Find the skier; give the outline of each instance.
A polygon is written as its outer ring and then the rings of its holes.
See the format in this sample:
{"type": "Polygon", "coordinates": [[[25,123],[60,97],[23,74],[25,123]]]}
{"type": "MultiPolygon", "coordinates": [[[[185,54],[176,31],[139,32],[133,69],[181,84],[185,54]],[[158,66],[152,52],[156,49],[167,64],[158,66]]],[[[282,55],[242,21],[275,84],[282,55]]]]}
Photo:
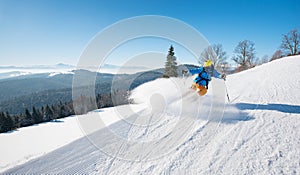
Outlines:
{"type": "MultiPolygon", "coordinates": [[[[203,65],[202,67],[194,69],[189,70],[190,73],[193,74],[198,74],[195,78],[191,87],[193,89],[197,91],[200,96],[202,96],[206,94],[207,93],[208,85],[211,80],[211,77],[221,78],[225,80],[225,74],[222,75],[215,70],[211,60],[207,60],[203,65]]],[[[187,71],[183,71],[183,73],[187,73],[187,71]]]]}

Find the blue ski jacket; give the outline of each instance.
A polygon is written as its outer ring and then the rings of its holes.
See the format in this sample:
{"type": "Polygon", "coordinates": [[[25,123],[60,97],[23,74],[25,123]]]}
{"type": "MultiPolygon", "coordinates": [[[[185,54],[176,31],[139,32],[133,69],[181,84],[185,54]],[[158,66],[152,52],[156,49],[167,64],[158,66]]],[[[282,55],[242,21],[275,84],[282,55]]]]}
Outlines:
{"type": "Polygon", "coordinates": [[[211,81],[211,76],[217,78],[221,79],[221,77],[222,77],[220,73],[218,73],[215,69],[207,68],[206,69],[203,67],[199,67],[201,68],[191,69],[188,71],[192,74],[198,74],[198,75],[194,80],[194,82],[202,86],[208,86],[209,81],[211,81]],[[205,69],[204,73],[203,70],[203,69],[205,69]]]}

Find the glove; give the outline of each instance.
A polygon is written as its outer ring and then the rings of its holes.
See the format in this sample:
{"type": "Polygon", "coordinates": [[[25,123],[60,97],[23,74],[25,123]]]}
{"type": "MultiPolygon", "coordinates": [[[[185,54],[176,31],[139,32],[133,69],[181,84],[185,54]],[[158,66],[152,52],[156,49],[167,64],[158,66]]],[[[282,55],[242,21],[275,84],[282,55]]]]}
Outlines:
{"type": "Polygon", "coordinates": [[[225,82],[226,80],[226,74],[222,74],[221,77],[225,82]]]}

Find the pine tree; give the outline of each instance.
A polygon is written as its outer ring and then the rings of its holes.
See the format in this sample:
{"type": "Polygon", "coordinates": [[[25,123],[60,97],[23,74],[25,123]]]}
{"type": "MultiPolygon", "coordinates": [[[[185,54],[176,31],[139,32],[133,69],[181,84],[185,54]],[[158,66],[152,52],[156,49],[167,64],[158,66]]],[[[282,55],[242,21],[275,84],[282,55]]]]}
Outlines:
{"type": "Polygon", "coordinates": [[[165,68],[164,77],[176,77],[178,76],[177,71],[177,66],[176,57],[173,55],[175,55],[173,46],[171,45],[168,52],[166,64],[165,62],[165,68]]]}
{"type": "Polygon", "coordinates": [[[45,113],[44,118],[45,121],[49,121],[53,119],[53,112],[51,108],[47,105],[45,109],[45,113]]]}
{"type": "Polygon", "coordinates": [[[59,118],[59,112],[58,108],[59,110],[58,106],[51,105],[51,109],[53,113],[53,118],[51,119],[55,119],[59,118]]]}
{"type": "Polygon", "coordinates": [[[22,123],[23,126],[28,126],[32,124],[33,122],[32,116],[27,108],[25,110],[25,118],[23,122],[22,123]]]}
{"type": "Polygon", "coordinates": [[[40,111],[37,111],[35,107],[33,105],[32,112],[33,110],[32,114],[32,117],[35,124],[40,123],[43,121],[42,115],[38,112],[40,111]]]}
{"type": "Polygon", "coordinates": [[[14,129],[15,128],[15,124],[12,118],[8,112],[6,112],[6,121],[7,131],[10,131],[14,129]]]}
{"type": "Polygon", "coordinates": [[[4,113],[2,112],[0,112],[0,133],[5,132],[5,128],[4,123],[5,125],[5,120],[4,113]]]}
{"type": "Polygon", "coordinates": [[[10,131],[14,129],[15,127],[14,121],[13,121],[11,116],[10,116],[8,112],[5,115],[2,111],[0,114],[0,133],[10,131]]]}
{"type": "Polygon", "coordinates": [[[66,110],[64,105],[61,105],[59,113],[59,118],[62,118],[68,116],[66,114],[66,110]]]}

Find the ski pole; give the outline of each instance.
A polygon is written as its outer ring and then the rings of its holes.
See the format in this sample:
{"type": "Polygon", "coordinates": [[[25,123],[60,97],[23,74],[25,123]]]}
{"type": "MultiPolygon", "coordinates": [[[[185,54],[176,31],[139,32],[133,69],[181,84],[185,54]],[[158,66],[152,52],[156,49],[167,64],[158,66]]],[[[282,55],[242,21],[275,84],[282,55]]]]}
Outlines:
{"type": "Polygon", "coordinates": [[[225,67],[225,66],[223,63],[221,66],[223,70],[223,73],[222,77],[224,81],[226,93],[229,104],[230,102],[230,98],[229,97],[227,88],[226,84],[225,80],[226,81],[225,67]]]}
{"type": "Polygon", "coordinates": [[[230,100],[227,88],[225,81],[224,81],[226,93],[227,95],[228,101],[230,104],[230,100]]]}

